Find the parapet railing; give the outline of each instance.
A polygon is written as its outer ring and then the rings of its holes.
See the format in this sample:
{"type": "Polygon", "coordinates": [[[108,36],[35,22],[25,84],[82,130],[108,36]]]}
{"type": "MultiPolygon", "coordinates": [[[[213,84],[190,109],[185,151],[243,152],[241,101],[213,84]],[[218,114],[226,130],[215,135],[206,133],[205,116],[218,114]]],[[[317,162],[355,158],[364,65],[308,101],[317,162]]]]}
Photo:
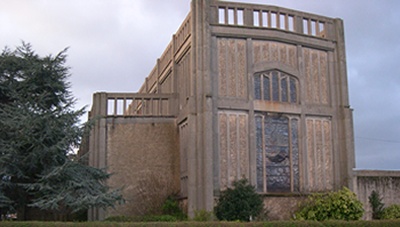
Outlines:
{"type": "Polygon", "coordinates": [[[189,13],[187,17],[185,19],[176,33],[173,38],[174,46],[174,53],[178,52],[180,49],[185,43],[189,38],[191,35],[191,14],[189,13]]]}
{"type": "Polygon", "coordinates": [[[149,75],[146,80],[146,83],[140,88],[139,92],[141,93],[152,92],[155,88],[156,83],[160,75],[162,75],[169,67],[172,62],[174,55],[178,53],[182,48],[189,41],[191,34],[191,14],[189,13],[168,45],[159,59],[157,59],[157,63],[154,67],[149,75]]]}
{"type": "Polygon", "coordinates": [[[177,94],[153,94],[131,93],[108,93],[102,92],[100,93],[95,93],[93,100],[92,114],[104,116],[150,116],[169,117],[173,117],[177,115],[177,94]]]}
{"type": "Polygon", "coordinates": [[[327,25],[333,23],[333,19],[326,17],[316,15],[297,11],[279,7],[271,6],[248,4],[237,3],[218,1],[213,1],[212,6],[214,9],[214,15],[217,15],[215,24],[233,26],[254,27],[276,29],[312,36],[323,38],[327,38],[327,25]]]}

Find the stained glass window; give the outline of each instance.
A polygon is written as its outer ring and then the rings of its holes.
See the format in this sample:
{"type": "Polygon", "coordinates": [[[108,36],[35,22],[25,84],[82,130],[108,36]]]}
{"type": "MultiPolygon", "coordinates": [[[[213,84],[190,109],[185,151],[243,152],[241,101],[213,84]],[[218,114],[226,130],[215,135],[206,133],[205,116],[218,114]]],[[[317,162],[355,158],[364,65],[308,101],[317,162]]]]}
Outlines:
{"type": "Polygon", "coordinates": [[[273,71],[271,72],[272,76],[272,87],[273,101],[279,101],[279,88],[278,73],[277,71],[273,71]]]}
{"type": "Polygon", "coordinates": [[[283,78],[282,78],[280,82],[281,88],[280,87],[281,95],[281,101],[284,102],[288,102],[288,84],[287,84],[288,82],[286,77],[285,77],[283,78]]]}
{"type": "Polygon", "coordinates": [[[257,99],[261,99],[261,75],[256,75],[254,78],[254,98],[257,99]]]}
{"type": "Polygon", "coordinates": [[[299,191],[299,170],[298,125],[298,121],[297,117],[280,115],[268,115],[265,113],[260,113],[255,116],[256,134],[256,147],[257,190],[260,192],[266,192],[270,193],[299,191]]]}
{"type": "Polygon", "coordinates": [[[297,103],[297,88],[296,84],[297,84],[295,79],[291,78],[290,79],[290,92],[289,90],[290,98],[290,102],[293,103],[297,103]]]}
{"type": "Polygon", "coordinates": [[[256,122],[256,151],[257,149],[256,156],[256,162],[257,182],[257,190],[261,192],[262,191],[264,191],[263,178],[264,173],[263,162],[263,143],[262,134],[263,136],[262,130],[263,132],[262,116],[256,116],[255,120],[256,122]]]}
{"type": "Polygon", "coordinates": [[[254,98],[257,100],[261,100],[279,102],[284,102],[297,103],[298,101],[297,94],[298,96],[298,88],[297,90],[298,84],[297,79],[294,77],[282,72],[277,70],[268,71],[254,75],[254,98]]]}
{"type": "Polygon", "coordinates": [[[270,93],[271,92],[270,89],[270,81],[269,77],[267,77],[263,76],[263,90],[264,94],[263,96],[264,100],[270,101],[271,100],[270,93]]]}

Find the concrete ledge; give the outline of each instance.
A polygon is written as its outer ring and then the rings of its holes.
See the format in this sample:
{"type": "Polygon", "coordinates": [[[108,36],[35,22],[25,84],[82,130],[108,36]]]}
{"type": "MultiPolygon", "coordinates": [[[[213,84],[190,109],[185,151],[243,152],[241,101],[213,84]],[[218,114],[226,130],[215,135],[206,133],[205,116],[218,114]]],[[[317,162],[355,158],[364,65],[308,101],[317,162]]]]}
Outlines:
{"type": "Polygon", "coordinates": [[[357,177],[400,177],[400,170],[354,170],[354,176],[357,177]]]}

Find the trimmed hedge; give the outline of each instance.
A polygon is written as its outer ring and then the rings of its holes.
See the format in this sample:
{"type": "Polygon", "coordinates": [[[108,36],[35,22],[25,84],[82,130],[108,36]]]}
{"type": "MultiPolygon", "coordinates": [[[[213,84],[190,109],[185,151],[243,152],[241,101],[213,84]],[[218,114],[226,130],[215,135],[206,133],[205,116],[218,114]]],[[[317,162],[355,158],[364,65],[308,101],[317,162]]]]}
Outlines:
{"type": "Polygon", "coordinates": [[[244,227],[385,227],[400,226],[400,220],[385,220],[363,221],[337,221],[332,220],[323,222],[309,221],[280,221],[258,222],[196,222],[192,221],[180,222],[42,222],[30,221],[24,222],[10,221],[0,222],[0,226],[11,227],[57,227],[55,226],[66,227],[76,226],[83,227],[108,227],[106,226],[119,227],[139,226],[148,227],[152,226],[165,227],[169,227],[173,226],[182,227],[223,227],[237,226],[244,227]]]}
{"type": "Polygon", "coordinates": [[[103,221],[110,222],[175,222],[179,221],[175,216],[169,215],[145,215],[143,216],[113,216],[106,219],[103,221]]]}

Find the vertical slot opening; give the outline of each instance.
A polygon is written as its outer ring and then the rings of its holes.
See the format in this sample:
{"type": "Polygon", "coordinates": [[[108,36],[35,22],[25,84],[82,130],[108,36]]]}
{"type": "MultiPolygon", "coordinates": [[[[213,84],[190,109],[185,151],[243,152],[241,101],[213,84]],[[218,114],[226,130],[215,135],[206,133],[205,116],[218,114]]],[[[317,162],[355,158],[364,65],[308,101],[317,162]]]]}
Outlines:
{"type": "Polygon", "coordinates": [[[234,23],[234,9],[228,9],[228,24],[233,25],[234,23]]]}
{"type": "Polygon", "coordinates": [[[245,10],[241,9],[238,9],[237,12],[237,24],[240,25],[244,25],[244,13],[243,11],[245,10]]]}
{"type": "Polygon", "coordinates": [[[107,102],[107,115],[114,115],[114,110],[115,100],[113,99],[108,99],[107,102]]]}
{"type": "Polygon", "coordinates": [[[264,27],[268,27],[268,12],[264,11],[263,13],[262,11],[262,26],[264,27]]]}
{"type": "Polygon", "coordinates": [[[277,28],[277,13],[273,12],[271,12],[271,28],[277,28]]]}
{"type": "Polygon", "coordinates": [[[304,18],[303,21],[303,34],[309,34],[308,27],[308,19],[304,18]]]}
{"type": "Polygon", "coordinates": [[[253,11],[253,26],[260,26],[259,15],[259,11],[253,11]]]}
{"type": "Polygon", "coordinates": [[[287,16],[284,14],[279,14],[279,28],[285,30],[286,30],[286,22],[285,17],[287,16]]]}
{"type": "Polygon", "coordinates": [[[290,31],[294,31],[294,16],[290,15],[288,17],[288,30],[290,31]]]}
{"type": "Polygon", "coordinates": [[[219,8],[218,13],[219,20],[219,24],[223,24],[227,23],[225,21],[225,8],[219,8]]]}

